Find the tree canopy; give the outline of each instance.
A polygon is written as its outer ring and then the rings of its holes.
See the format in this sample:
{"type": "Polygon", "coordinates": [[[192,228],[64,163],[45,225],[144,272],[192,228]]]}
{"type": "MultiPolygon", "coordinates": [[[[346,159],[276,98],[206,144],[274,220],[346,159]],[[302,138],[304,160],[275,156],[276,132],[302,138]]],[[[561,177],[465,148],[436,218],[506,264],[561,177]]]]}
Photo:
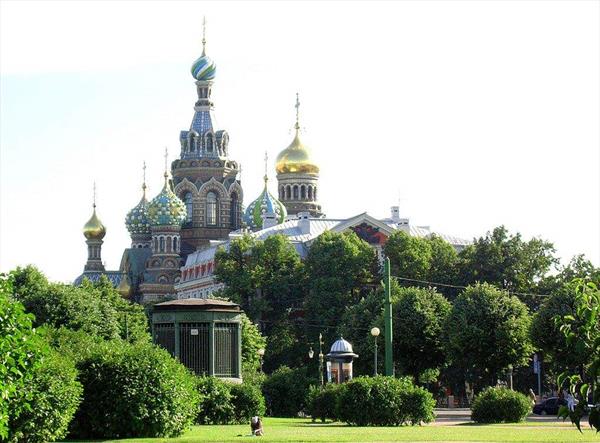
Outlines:
{"type": "Polygon", "coordinates": [[[470,286],[460,294],[454,302],[448,321],[449,325],[446,336],[447,351],[452,362],[462,370],[466,377],[480,387],[484,385],[495,385],[500,372],[511,366],[516,367],[526,364],[533,350],[529,336],[530,318],[527,307],[517,298],[487,283],[470,286]]]}

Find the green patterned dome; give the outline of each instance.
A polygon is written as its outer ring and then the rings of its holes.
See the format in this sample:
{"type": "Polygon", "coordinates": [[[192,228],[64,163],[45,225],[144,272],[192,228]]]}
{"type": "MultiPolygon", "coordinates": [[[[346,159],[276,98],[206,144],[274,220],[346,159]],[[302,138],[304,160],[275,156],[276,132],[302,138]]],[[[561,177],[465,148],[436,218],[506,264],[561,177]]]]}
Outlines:
{"type": "Polygon", "coordinates": [[[261,229],[263,224],[263,220],[262,216],[263,212],[271,214],[275,214],[275,218],[278,224],[283,222],[287,214],[285,206],[275,197],[268,191],[267,182],[267,178],[265,175],[265,185],[263,191],[258,198],[251,203],[246,210],[244,215],[244,219],[247,225],[252,229],[261,229]]]}
{"type": "Polygon", "coordinates": [[[185,221],[187,213],[185,204],[177,197],[168,184],[167,177],[165,177],[165,184],[162,190],[148,205],[148,217],[152,226],[180,226],[185,221]]]}
{"type": "Polygon", "coordinates": [[[145,193],[145,185],[144,187],[144,193],[142,198],[138,204],[128,213],[125,219],[126,229],[132,234],[151,234],[151,228],[150,221],[148,217],[148,202],[145,193]]]}

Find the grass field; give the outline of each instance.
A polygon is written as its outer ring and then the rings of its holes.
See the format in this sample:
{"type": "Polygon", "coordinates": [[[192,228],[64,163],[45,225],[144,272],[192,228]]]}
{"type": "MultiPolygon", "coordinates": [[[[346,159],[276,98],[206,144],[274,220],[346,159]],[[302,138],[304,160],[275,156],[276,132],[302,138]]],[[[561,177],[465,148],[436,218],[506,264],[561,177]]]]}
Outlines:
{"type": "Polygon", "coordinates": [[[182,436],[176,439],[132,439],[123,441],[134,442],[240,442],[248,441],[281,442],[296,442],[300,441],[315,442],[330,442],[334,441],[353,442],[415,441],[496,442],[600,442],[600,435],[586,428],[582,434],[568,423],[557,422],[490,425],[478,425],[470,423],[460,424],[435,424],[419,427],[352,427],[337,423],[311,423],[308,419],[265,418],[264,422],[265,436],[260,438],[248,436],[250,425],[196,426],[182,436]]]}

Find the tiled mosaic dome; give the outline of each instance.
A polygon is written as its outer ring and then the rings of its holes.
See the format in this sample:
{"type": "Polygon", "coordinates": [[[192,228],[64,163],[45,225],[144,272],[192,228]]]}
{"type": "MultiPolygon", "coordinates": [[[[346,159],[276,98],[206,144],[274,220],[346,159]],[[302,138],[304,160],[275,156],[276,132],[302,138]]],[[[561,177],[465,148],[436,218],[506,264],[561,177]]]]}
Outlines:
{"type": "Polygon", "coordinates": [[[203,81],[214,80],[216,73],[216,65],[214,61],[203,53],[203,55],[196,60],[193,64],[191,68],[191,72],[194,78],[199,81],[203,81]]]}
{"type": "Polygon", "coordinates": [[[127,215],[125,221],[126,227],[130,234],[149,234],[151,231],[150,221],[148,217],[148,202],[144,192],[144,195],[140,201],[127,215]]]}
{"type": "Polygon", "coordinates": [[[167,181],[165,181],[165,184],[162,190],[148,205],[148,217],[152,226],[180,226],[185,220],[187,214],[185,204],[174,193],[171,189],[167,181]]]}
{"type": "Polygon", "coordinates": [[[262,228],[263,221],[262,216],[263,212],[275,214],[277,223],[282,223],[287,215],[286,207],[275,197],[268,191],[266,177],[265,179],[265,186],[260,196],[249,205],[245,211],[244,220],[249,227],[253,229],[258,229],[262,228]]]}

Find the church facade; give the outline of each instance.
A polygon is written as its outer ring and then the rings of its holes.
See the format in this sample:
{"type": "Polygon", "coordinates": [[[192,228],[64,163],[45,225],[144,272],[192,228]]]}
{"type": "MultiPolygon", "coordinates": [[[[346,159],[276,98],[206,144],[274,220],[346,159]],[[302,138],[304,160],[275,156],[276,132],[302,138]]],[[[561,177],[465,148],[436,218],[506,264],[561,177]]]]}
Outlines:
{"type": "MultiPolygon", "coordinates": [[[[140,303],[145,303],[177,298],[207,298],[223,286],[214,279],[215,255],[218,248],[228,248],[231,240],[247,234],[261,240],[278,233],[287,237],[301,256],[305,257],[313,241],[325,231],[341,232],[351,230],[377,250],[380,257],[387,238],[397,230],[403,230],[411,235],[425,237],[434,234],[428,227],[411,225],[408,219],[399,217],[399,207],[393,207],[390,218],[378,219],[365,213],[349,218],[326,218],[318,199],[320,170],[300,136],[299,99],[296,95],[296,116],[293,140],[276,156],[275,167],[277,191],[274,195],[269,189],[269,170],[266,155],[263,192],[243,210],[244,195],[241,182],[239,164],[229,155],[229,133],[215,126],[214,107],[211,96],[217,66],[206,54],[206,43],[204,38],[202,54],[192,65],[191,72],[194,79],[197,98],[190,127],[179,134],[180,155],[169,166],[166,153],[162,191],[151,200],[147,200],[145,168],[141,200],[126,214],[125,225],[130,234],[132,244],[124,250],[118,271],[106,271],[101,258],[101,249],[106,230],[96,213],[96,203],[94,198],[93,213],[83,230],[88,248],[88,259],[83,272],[73,283],[80,285],[84,278],[95,282],[105,275],[123,296],[140,303]]],[[[436,233],[460,250],[470,242],[436,233]]]]}

